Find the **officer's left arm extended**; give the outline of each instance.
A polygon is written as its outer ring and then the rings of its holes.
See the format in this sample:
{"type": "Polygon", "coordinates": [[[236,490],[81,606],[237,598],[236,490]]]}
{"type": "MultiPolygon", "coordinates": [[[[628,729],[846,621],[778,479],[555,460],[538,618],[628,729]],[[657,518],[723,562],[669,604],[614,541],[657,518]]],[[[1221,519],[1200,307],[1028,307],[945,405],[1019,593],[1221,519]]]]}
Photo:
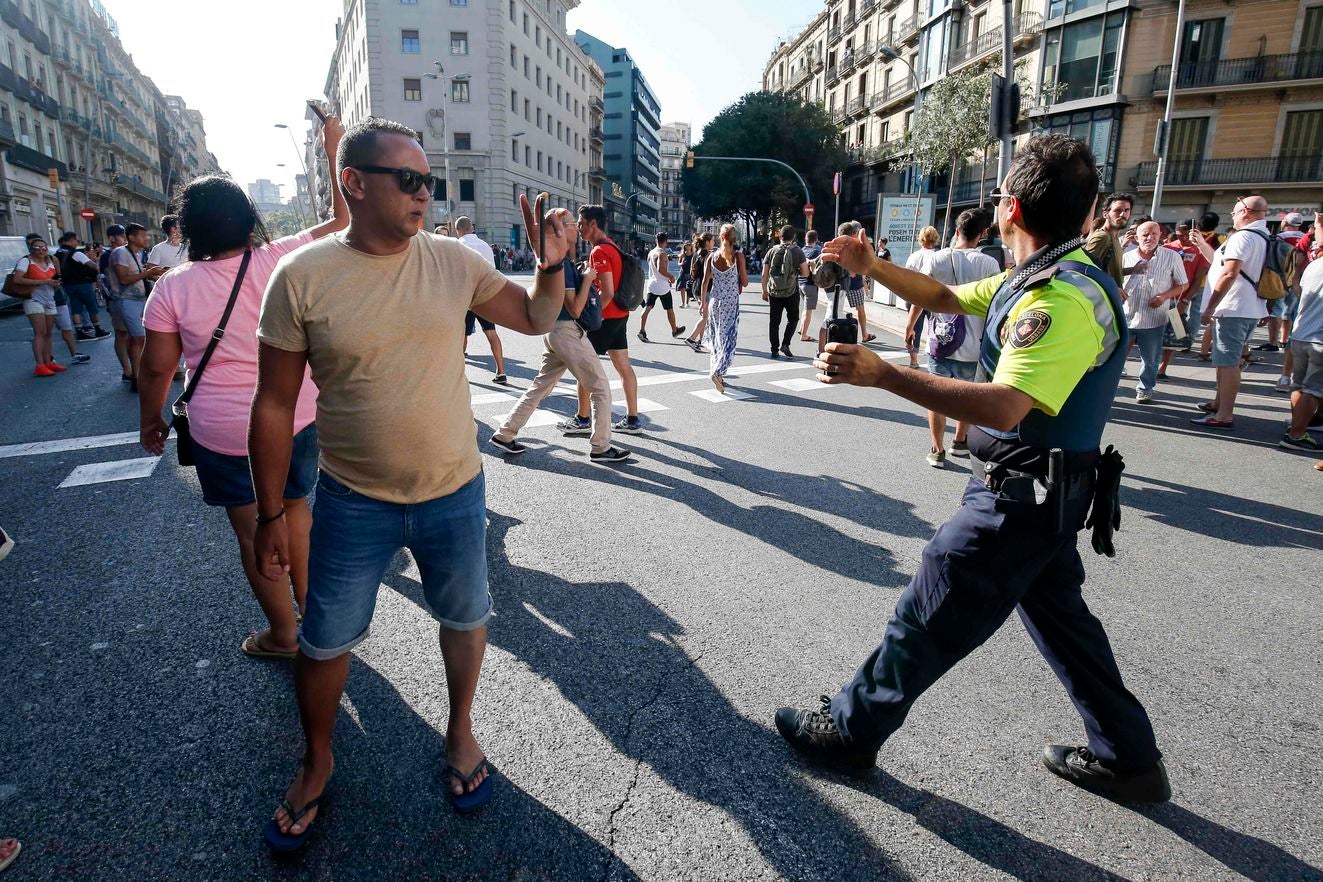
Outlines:
{"type": "MultiPolygon", "coordinates": [[[[877,386],[950,418],[1003,431],[1013,430],[1035,406],[1054,416],[1101,351],[1102,331],[1083,296],[1051,285],[1026,294],[1005,323],[1007,334],[996,371],[990,383],[973,383],[897,368],[863,348],[830,343],[817,366],[834,368],[839,372],[822,378],[824,382],[877,386]]],[[[988,289],[1000,285],[1001,276],[956,289],[966,313],[987,314],[988,289]]],[[[998,329],[988,328],[987,333],[998,333],[998,329]]]]}

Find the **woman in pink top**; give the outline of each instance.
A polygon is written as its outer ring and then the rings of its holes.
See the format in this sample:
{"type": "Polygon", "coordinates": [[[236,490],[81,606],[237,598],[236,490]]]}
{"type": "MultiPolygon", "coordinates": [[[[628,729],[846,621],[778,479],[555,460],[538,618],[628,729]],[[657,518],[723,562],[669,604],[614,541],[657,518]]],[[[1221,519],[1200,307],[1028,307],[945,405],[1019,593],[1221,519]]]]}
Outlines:
{"type": "MultiPolygon", "coordinates": [[[[289,579],[266,579],[253,559],[257,509],[247,455],[247,433],[250,407],[258,377],[256,328],[265,287],[280,258],[306,244],[347,227],[349,216],[340,188],[332,187],[335,214],[331,220],[289,237],[270,242],[254,204],[229,177],[209,176],[193,179],[175,198],[182,232],[188,243],[188,260],[158,280],[146,305],[144,323],[148,334],[139,372],[141,443],[148,452],[161,456],[169,429],[162,415],[181,351],[192,377],[219,323],[247,250],[252,254],[230,319],[188,405],[189,425],[198,479],[206,504],[225,507],[239,544],[243,568],[270,627],[247,636],[240,649],[249,656],[293,659],[297,650],[297,621],[290,603],[290,582],[300,614],[305,606],[311,515],[305,500],[317,478],[316,387],[306,375],[297,405],[292,454],[281,517],[287,517],[292,542],[289,579]]],[[[332,167],[343,128],[333,117],[324,129],[326,155],[332,167]]]]}

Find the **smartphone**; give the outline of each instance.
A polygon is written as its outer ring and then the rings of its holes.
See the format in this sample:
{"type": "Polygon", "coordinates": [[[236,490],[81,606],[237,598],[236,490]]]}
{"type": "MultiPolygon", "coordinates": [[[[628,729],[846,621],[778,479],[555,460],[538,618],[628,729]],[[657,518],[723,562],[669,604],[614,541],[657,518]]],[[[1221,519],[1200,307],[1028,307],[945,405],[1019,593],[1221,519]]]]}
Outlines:
{"type": "Polygon", "coordinates": [[[328,118],[321,108],[319,102],[313,98],[306,101],[307,105],[319,119],[324,126],[328,122],[328,118]]]}

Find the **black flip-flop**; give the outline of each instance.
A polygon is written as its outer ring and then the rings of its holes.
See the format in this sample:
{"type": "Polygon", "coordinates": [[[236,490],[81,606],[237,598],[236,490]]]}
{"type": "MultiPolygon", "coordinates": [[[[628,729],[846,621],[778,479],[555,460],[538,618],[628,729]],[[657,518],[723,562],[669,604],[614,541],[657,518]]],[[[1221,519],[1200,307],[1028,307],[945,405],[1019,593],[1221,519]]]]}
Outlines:
{"type": "Polygon", "coordinates": [[[447,778],[458,779],[467,792],[457,796],[448,786],[447,791],[451,805],[459,814],[469,814],[485,806],[490,800],[493,791],[496,770],[485,757],[467,775],[452,765],[447,765],[446,772],[447,778]],[[479,786],[471,792],[467,791],[469,785],[484,770],[488,773],[479,786]]]}
{"type": "MultiPolygon", "coordinates": [[[[290,834],[282,832],[277,819],[273,818],[267,822],[263,832],[264,839],[273,852],[290,853],[300,850],[306,843],[313,830],[312,826],[305,827],[302,833],[290,834]]],[[[322,804],[328,796],[324,790],[321,795],[311,800],[300,809],[296,811],[286,798],[281,801],[281,805],[291,820],[291,827],[296,824],[312,810],[322,804]]]]}

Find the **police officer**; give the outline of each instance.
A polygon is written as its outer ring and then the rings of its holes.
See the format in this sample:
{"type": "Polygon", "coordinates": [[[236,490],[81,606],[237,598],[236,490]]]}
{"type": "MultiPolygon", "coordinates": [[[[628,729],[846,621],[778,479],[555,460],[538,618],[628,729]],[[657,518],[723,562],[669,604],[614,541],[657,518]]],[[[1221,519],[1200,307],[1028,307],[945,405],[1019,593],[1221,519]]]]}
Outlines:
{"type": "Polygon", "coordinates": [[[1128,334],[1116,285],[1083,252],[1079,235],[1096,204],[1098,179],[1094,159],[1085,143],[1059,134],[1033,138],[1021,149],[993,199],[1002,240],[1015,256],[1017,270],[954,289],[875,257],[865,236],[839,237],[822,254],[854,273],[866,273],[911,303],[941,314],[961,312],[988,317],[980,358],[980,383],[897,369],[863,346],[831,343],[815,362],[822,381],[884,388],[921,406],[973,424],[968,443],[976,465],[961,507],[926,546],[920,567],[898,602],[881,643],[846,686],[816,709],[781,708],[775,718],[781,736],[810,759],[851,774],[871,773],[881,744],[899,728],[916,699],[950,668],[988,639],[1015,610],[1083,717],[1088,746],[1048,745],[1042,759],[1049,770],[1080,787],[1121,800],[1160,802],[1170,798],[1170,788],[1148,715],[1124,685],[1104,629],[1081,598],[1084,571],[1075,540],[1086,522],[1094,527],[1094,548],[1110,555],[1110,530],[1120,521],[1115,495],[1120,473],[1119,456],[1099,453],[1099,442],[1123,365],[1128,334]]]}

